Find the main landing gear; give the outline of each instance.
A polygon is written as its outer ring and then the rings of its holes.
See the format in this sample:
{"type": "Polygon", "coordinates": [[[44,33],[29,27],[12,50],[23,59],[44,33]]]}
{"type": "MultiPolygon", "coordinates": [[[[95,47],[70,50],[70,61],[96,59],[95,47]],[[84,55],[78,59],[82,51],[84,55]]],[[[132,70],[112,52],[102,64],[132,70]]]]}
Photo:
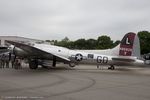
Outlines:
{"type": "Polygon", "coordinates": [[[69,64],[70,67],[75,67],[77,65],[75,63],[71,62],[69,64]]]}
{"type": "Polygon", "coordinates": [[[53,56],[53,61],[52,66],[55,67],[56,67],[56,56],[53,56]]]}
{"type": "Polygon", "coordinates": [[[111,66],[107,68],[113,70],[115,69],[114,65],[109,65],[111,66]]]}
{"type": "Polygon", "coordinates": [[[29,63],[29,68],[32,69],[37,69],[38,67],[38,60],[33,59],[35,60],[30,60],[29,63]]]}

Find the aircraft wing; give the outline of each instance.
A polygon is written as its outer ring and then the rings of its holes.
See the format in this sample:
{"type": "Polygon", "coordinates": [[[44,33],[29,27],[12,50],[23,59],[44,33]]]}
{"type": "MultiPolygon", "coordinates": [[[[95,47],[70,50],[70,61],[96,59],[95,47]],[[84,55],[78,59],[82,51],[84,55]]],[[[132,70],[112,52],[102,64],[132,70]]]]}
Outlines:
{"type": "Polygon", "coordinates": [[[67,58],[66,57],[60,56],[60,55],[45,51],[43,50],[45,49],[40,49],[35,46],[33,45],[35,44],[28,43],[28,44],[12,41],[8,40],[10,41],[7,40],[7,42],[15,46],[16,47],[17,47],[23,50],[30,56],[34,58],[48,59],[52,59],[53,57],[54,56],[55,56],[60,60],[69,62],[71,60],[67,58]]]}

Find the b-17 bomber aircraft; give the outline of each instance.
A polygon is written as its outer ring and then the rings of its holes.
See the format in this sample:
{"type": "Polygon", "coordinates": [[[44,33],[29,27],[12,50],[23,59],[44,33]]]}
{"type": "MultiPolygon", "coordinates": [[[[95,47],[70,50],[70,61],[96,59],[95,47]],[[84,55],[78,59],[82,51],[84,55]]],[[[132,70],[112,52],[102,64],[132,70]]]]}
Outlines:
{"type": "Polygon", "coordinates": [[[121,41],[121,42],[119,45],[112,49],[100,50],[71,50],[67,48],[47,44],[31,43],[30,44],[13,41],[6,41],[10,44],[14,45],[13,52],[16,56],[20,57],[27,58],[29,63],[29,68],[32,69],[37,69],[38,67],[38,65],[47,66],[51,60],[51,66],[56,66],[56,62],[62,62],[66,64],[69,64],[70,67],[74,67],[79,64],[91,64],[99,66],[102,65],[108,65],[109,67],[107,68],[112,69],[116,68],[114,66],[138,66],[146,66],[145,61],[140,59],[140,46],[139,39],[137,35],[137,34],[130,32],[125,35],[121,41]]]}

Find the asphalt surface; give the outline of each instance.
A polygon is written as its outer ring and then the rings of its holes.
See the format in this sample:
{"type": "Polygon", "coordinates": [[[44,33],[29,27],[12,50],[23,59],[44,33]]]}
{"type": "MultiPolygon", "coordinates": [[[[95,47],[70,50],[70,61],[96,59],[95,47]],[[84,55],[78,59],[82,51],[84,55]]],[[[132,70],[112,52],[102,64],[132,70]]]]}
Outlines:
{"type": "Polygon", "coordinates": [[[150,100],[150,68],[118,68],[115,70],[108,70],[105,66],[101,69],[97,69],[96,66],[77,66],[74,68],[69,68],[68,66],[62,65],[57,66],[59,67],[48,69],[49,70],[40,68],[36,70],[31,70],[25,66],[21,69],[16,70],[11,68],[7,69],[0,69],[0,100],[150,100]]]}

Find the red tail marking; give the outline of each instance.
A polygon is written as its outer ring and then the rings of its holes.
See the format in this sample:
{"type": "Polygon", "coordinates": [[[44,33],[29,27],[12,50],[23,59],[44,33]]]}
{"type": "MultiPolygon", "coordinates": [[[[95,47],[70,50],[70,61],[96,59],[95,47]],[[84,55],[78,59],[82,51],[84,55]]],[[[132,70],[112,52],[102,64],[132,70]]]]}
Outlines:
{"type": "Polygon", "coordinates": [[[125,35],[121,42],[120,46],[119,55],[122,56],[131,56],[132,54],[133,45],[135,37],[136,34],[134,33],[129,33],[125,35]]]}

